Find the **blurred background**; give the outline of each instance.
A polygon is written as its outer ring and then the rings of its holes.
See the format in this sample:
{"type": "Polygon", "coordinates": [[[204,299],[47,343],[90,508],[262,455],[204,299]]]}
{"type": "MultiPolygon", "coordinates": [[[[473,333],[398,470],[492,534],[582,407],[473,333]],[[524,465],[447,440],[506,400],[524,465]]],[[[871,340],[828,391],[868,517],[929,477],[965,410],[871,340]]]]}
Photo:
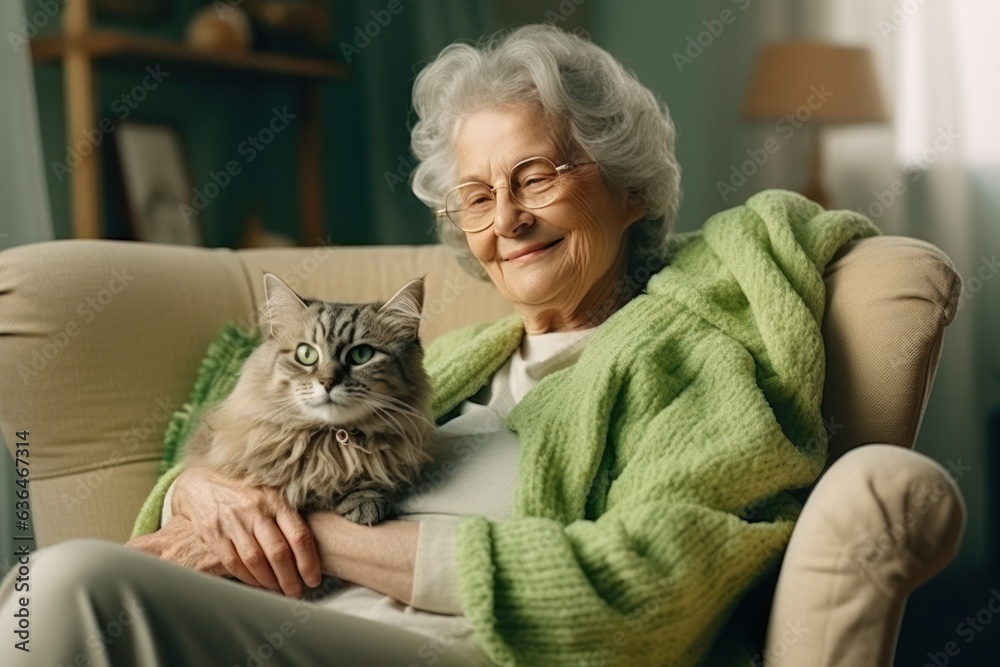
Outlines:
{"type": "MultiPolygon", "coordinates": [[[[431,215],[409,190],[407,180],[415,162],[409,151],[410,92],[416,72],[445,45],[525,23],[546,21],[580,33],[614,54],[668,105],[678,128],[677,152],[684,172],[679,231],[696,230],[715,212],[740,204],[760,189],[779,187],[802,191],[831,208],[855,209],[871,217],[883,232],[928,240],[948,253],[965,282],[961,311],[947,333],[944,353],[916,448],[950,468],[968,503],[969,520],[961,553],[951,568],[912,596],[904,622],[896,664],[923,665],[956,635],[957,625],[982,610],[1000,587],[996,474],[1000,466],[1000,290],[1000,128],[997,124],[1000,4],[992,0],[704,0],[676,3],[648,0],[124,0],[6,0],[0,14],[0,155],[6,157],[0,171],[0,248],[52,239],[99,238],[240,248],[276,245],[422,244],[435,242],[431,215]]],[[[994,665],[1000,652],[1000,621],[978,633],[949,664],[994,665]]],[[[4,545],[11,534],[6,510],[0,524],[4,545]]]]}

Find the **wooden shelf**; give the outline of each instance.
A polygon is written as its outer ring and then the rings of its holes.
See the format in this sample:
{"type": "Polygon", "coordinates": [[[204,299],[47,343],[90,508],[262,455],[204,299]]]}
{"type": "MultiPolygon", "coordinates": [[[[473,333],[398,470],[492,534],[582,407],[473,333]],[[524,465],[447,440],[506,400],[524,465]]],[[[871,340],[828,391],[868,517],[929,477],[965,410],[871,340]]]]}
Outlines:
{"type": "Polygon", "coordinates": [[[110,31],[93,31],[76,36],[64,35],[40,36],[32,40],[32,54],[36,62],[60,59],[69,51],[82,52],[92,59],[157,59],[162,61],[222,70],[237,71],[288,78],[345,80],[350,70],[346,64],[330,60],[263,53],[231,53],[199,50],[181,42],[136,36],[110,31]]]}
{"type": "MultiPolygon", "coordinates": [[[[64,0],[63,33],[37,37],[32,40],[32,51],[35,62],[62,62],[66,116],[66,137],[78,138],[94,131],[99,122],[99,66],[167,65],[191,76],[227,74],[225,78],[255,85],[263,78],[297,83],[303,98],[299,137],[300,166],[301,232],[305,245],[312,245],[320,238],[324,223],[323,206],[321,135],[321,84],[332,80],[345,81],[351,72],[346,64],[335,59],[312,58],[266,53],[236,53],[200,50],[183,42],[145,37],[119,31],[96,29],[93,24],[94,0],[64,0]]],[[[75,238],[102,238],[104,234],[104,212],[101,151],[93,150],[82,156],[70,176],[70,194],[75,238]]]]}

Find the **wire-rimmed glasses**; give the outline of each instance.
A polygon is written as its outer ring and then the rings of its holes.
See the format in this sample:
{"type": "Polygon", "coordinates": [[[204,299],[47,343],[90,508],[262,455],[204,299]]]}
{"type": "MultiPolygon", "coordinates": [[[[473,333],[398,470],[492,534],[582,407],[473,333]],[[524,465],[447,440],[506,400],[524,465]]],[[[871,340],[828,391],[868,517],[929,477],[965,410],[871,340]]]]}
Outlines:
{"type": "Polygon", "coordinates": [[[569,163],[558,166],[545,157],[537,156],[519,162],[511,169],[508,179],[508,185],[495,188],[480,182],[467,182],[452,188],[446,195],[444,208],[437,211],[437,216],[446,216],[460,231],[475,232],[488,228],[494,221],[496,209],[496,190],[501,187],[508,187],[513,199],[526,208],[537,209],[553,203],[562,192],[565,183],[564,174],[578,167],[596,163],[592,162],[569,163]]]}

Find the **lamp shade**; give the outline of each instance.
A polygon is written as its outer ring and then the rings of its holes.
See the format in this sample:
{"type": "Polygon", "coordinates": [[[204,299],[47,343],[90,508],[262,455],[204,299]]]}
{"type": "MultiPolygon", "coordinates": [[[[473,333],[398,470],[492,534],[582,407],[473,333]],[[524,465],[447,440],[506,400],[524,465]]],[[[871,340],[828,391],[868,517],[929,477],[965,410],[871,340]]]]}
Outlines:
{"type": "Polygon", "coordinates": [[[772,120],[807,109],[810,122],[826,124],[876,122],[887,120],[887,116],[870,52],[867,48],[844,47],[815,42],[785,42],[765,45],[759,54],[743,106],[743,116],[753,120],[772,120]]]}

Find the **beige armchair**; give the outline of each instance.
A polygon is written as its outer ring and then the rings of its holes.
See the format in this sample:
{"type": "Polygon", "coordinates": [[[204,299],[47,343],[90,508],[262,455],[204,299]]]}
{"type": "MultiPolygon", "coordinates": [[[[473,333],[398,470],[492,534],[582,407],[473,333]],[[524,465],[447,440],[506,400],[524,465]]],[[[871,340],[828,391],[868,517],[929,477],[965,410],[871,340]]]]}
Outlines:
{"type": "MultiPolygon", "coordinates": [[[[304,293],[342,301],[383,299],[409,278],[427,274],[424,341],[462,324],[495,319],[511,311],[491,286],[468,277],[441,246],[251,250],[207,249],[122,242],[74,240],[20,246],[0,252],[0,432],[11,449],[18,431],[30,431],[32,515],[39,547],[82,536],[125,542],[141,504],[158,477],[163,435],[169,413],[185,401],[207,345],[227,320],[252,325],[263,294],[259,268],[273,272],[304,293]]],[[[781,566],[770,616],[764,660],[770,665],[891,665],[906,596],[952,560],[964,529],[965,511],[960,491],[941,465],[912,450],[941,351],[944,330],[957,312],[961,282],[945,254],[927,243],[901,237],[875,237],[847,245],[826,270],[828,309],[823,328],[828,359],[824,411],[830,433],[831,465],[810,495],[781,566]]]]}

